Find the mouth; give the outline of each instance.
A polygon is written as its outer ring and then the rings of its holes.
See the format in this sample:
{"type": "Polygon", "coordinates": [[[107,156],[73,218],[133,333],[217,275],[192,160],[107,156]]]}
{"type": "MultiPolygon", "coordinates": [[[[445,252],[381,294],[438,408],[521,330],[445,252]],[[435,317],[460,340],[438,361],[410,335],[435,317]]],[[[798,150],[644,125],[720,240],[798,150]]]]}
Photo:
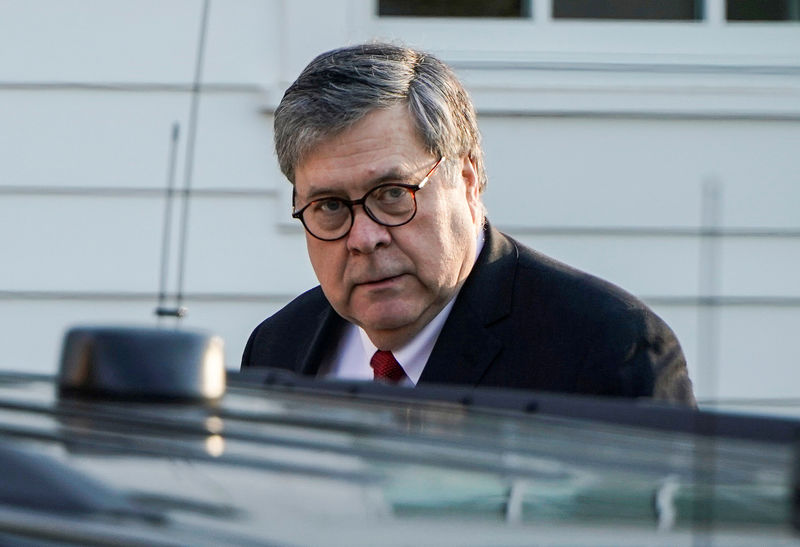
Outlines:
{"type": "Polygon", "coordinates": [[[397,275],[378,278],[361,282],[354,284],[357,286],[374,289],[388,287],[392,285],[398,281],[404,274],[399,274],[397,275]]]}

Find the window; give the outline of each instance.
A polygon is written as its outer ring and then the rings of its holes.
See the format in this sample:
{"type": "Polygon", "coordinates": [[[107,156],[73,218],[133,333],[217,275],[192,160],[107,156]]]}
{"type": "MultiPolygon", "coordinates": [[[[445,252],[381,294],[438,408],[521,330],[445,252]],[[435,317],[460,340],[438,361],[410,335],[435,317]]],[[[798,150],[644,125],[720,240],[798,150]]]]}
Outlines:
{"type": "Polygon", "coordinates": [[[494,0],[490,1],[474,0],[378,0],[378,16],[446,17],[484,17],[521,18],[530,16],[529,0],[494,0]]]}
{"type": "Polygon", "coordinates": [[[796,21],[800,20],[800,0],[761,0],[757,1],[749,0],[727,0],[726,4],[727,12],[727,19],[734,21],[796,21]]]}
{"type": "MultiPolygon", "coordinates": [[[[553,0],[552,11],[553,19],[607,19],[630,20],[695,20],[702,19],[702,0],[640,0],[636,1],[626,0],[553,0]]],[[[752,0],[740,0],[746,2],[752,0]]]]}
{"type": "MultiPolygon", "coordinates": [[[[554,20],[565,19],[655,21],[695,21],[704,19],[706,5],[710,0],[378,0],[378,15],[384,17],[400,16],[405,17],[495,18],[516,19],[532,17],[532,2],[551,2],[551,15],[554,20]]],[[[724,0],[728,21],[800,21],[800,0],[724,0]]]]}

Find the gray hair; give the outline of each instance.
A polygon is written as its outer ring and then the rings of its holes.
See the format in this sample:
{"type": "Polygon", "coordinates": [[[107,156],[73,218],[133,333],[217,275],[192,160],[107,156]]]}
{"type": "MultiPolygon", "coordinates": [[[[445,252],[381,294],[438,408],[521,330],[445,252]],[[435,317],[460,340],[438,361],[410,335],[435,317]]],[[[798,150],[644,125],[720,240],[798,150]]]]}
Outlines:
{"type": "Polygon", "coordinates": [[[469,155],[475,167],[481,193],[486,185],[486,178],[475,109],[466,91],[450,68],[438,59],[426,53],[386,43],[371,43],[336,49],[319,55],[306,67],[285,93],[275,113],[274,125],[275,147],[282,173],[293,183],[296,167],[319,141],[337,134],[353,125],[373,110],[406,103],[412,116],[421,141],[432,155],[453,158],[469,155]]]}

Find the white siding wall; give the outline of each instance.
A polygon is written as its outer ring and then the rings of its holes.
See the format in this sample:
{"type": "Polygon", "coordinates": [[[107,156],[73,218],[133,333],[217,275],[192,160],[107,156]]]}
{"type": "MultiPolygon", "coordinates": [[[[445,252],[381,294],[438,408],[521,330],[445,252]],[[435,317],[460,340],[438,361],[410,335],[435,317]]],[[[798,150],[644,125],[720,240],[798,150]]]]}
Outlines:
{"type": "MultiPolygon", "coordinates": [[[[210,9],[196,133],[185,289],[190,312],[185,325],[213,330],[227,339],[229,368],[236,368],[245,339],[256,323],[315,282],[305,254],[302,231],[288,216],[290,190],[277,168],[271,146],[271,112],[288,84],[311,57],[325,49],[374,37],[393,39],[434,51],[452,64],[473,92],[481,120],[491,184],[485,197],[492,222],[535,248],[615,282],[648,301],[674,327],[684,345],[700,397],[798,397],[792,335],[800,331],[800,162],[800,35],[797,24],[725,24],[721,0],[709,0],[709,21],[690,23],[551,22],[544,2],[535,3],[535,18],[523,21],[378,19],[369,1],[213,0],[210,9]],[[703,187],[711,182],[720,190],[718,226],[726,237],[702,238],[703,187]],[[717,276],[711,284],[703,257],[711,244],[718,253],[717,276]],[[709,296],[720,297],[716,307],[699,306],[709,296]]],[[[75,323],[152,323],[158,282],[163,208],[173,122],[181,125],[175,180],[180,187],[186,174],[188,127],[202,11],[201,0],[144,1],[6,0],[0,3],[0,343],[4,367],[35,371],[55,371],[63,329],[75,323]]],[[[176,255],[173,251],[170,287],[175,287],[176,255]]],[[[172,248],[177,246],[175,217],[172,248]]]]}

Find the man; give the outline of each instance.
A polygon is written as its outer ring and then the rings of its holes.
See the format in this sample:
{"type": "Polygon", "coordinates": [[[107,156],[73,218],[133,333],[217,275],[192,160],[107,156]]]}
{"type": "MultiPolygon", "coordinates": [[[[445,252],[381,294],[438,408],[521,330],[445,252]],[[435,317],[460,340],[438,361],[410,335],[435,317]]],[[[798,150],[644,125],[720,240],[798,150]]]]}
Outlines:
{"type": "Polygon", "coordinates": [[[367,44],[332,51],[315,58],[286,92],[275,114],[275,145],[281,169],[294,186],[294,216],[304,224],[309,257],[321,286],[301,295],[254,330],[245,349],[241,367],[270,366],[319,377],[377,379],[410,386],[420,383],[462,384],[629,397],[643,396],[691,404],[695,403],[681,348],[670,328],[641,302],[617,287],[537,253],[495,230],[486,220],[480,196],[487,184],[475,112],[469,96],[449,68],[431,55],[387,44],[367,44]]]}

